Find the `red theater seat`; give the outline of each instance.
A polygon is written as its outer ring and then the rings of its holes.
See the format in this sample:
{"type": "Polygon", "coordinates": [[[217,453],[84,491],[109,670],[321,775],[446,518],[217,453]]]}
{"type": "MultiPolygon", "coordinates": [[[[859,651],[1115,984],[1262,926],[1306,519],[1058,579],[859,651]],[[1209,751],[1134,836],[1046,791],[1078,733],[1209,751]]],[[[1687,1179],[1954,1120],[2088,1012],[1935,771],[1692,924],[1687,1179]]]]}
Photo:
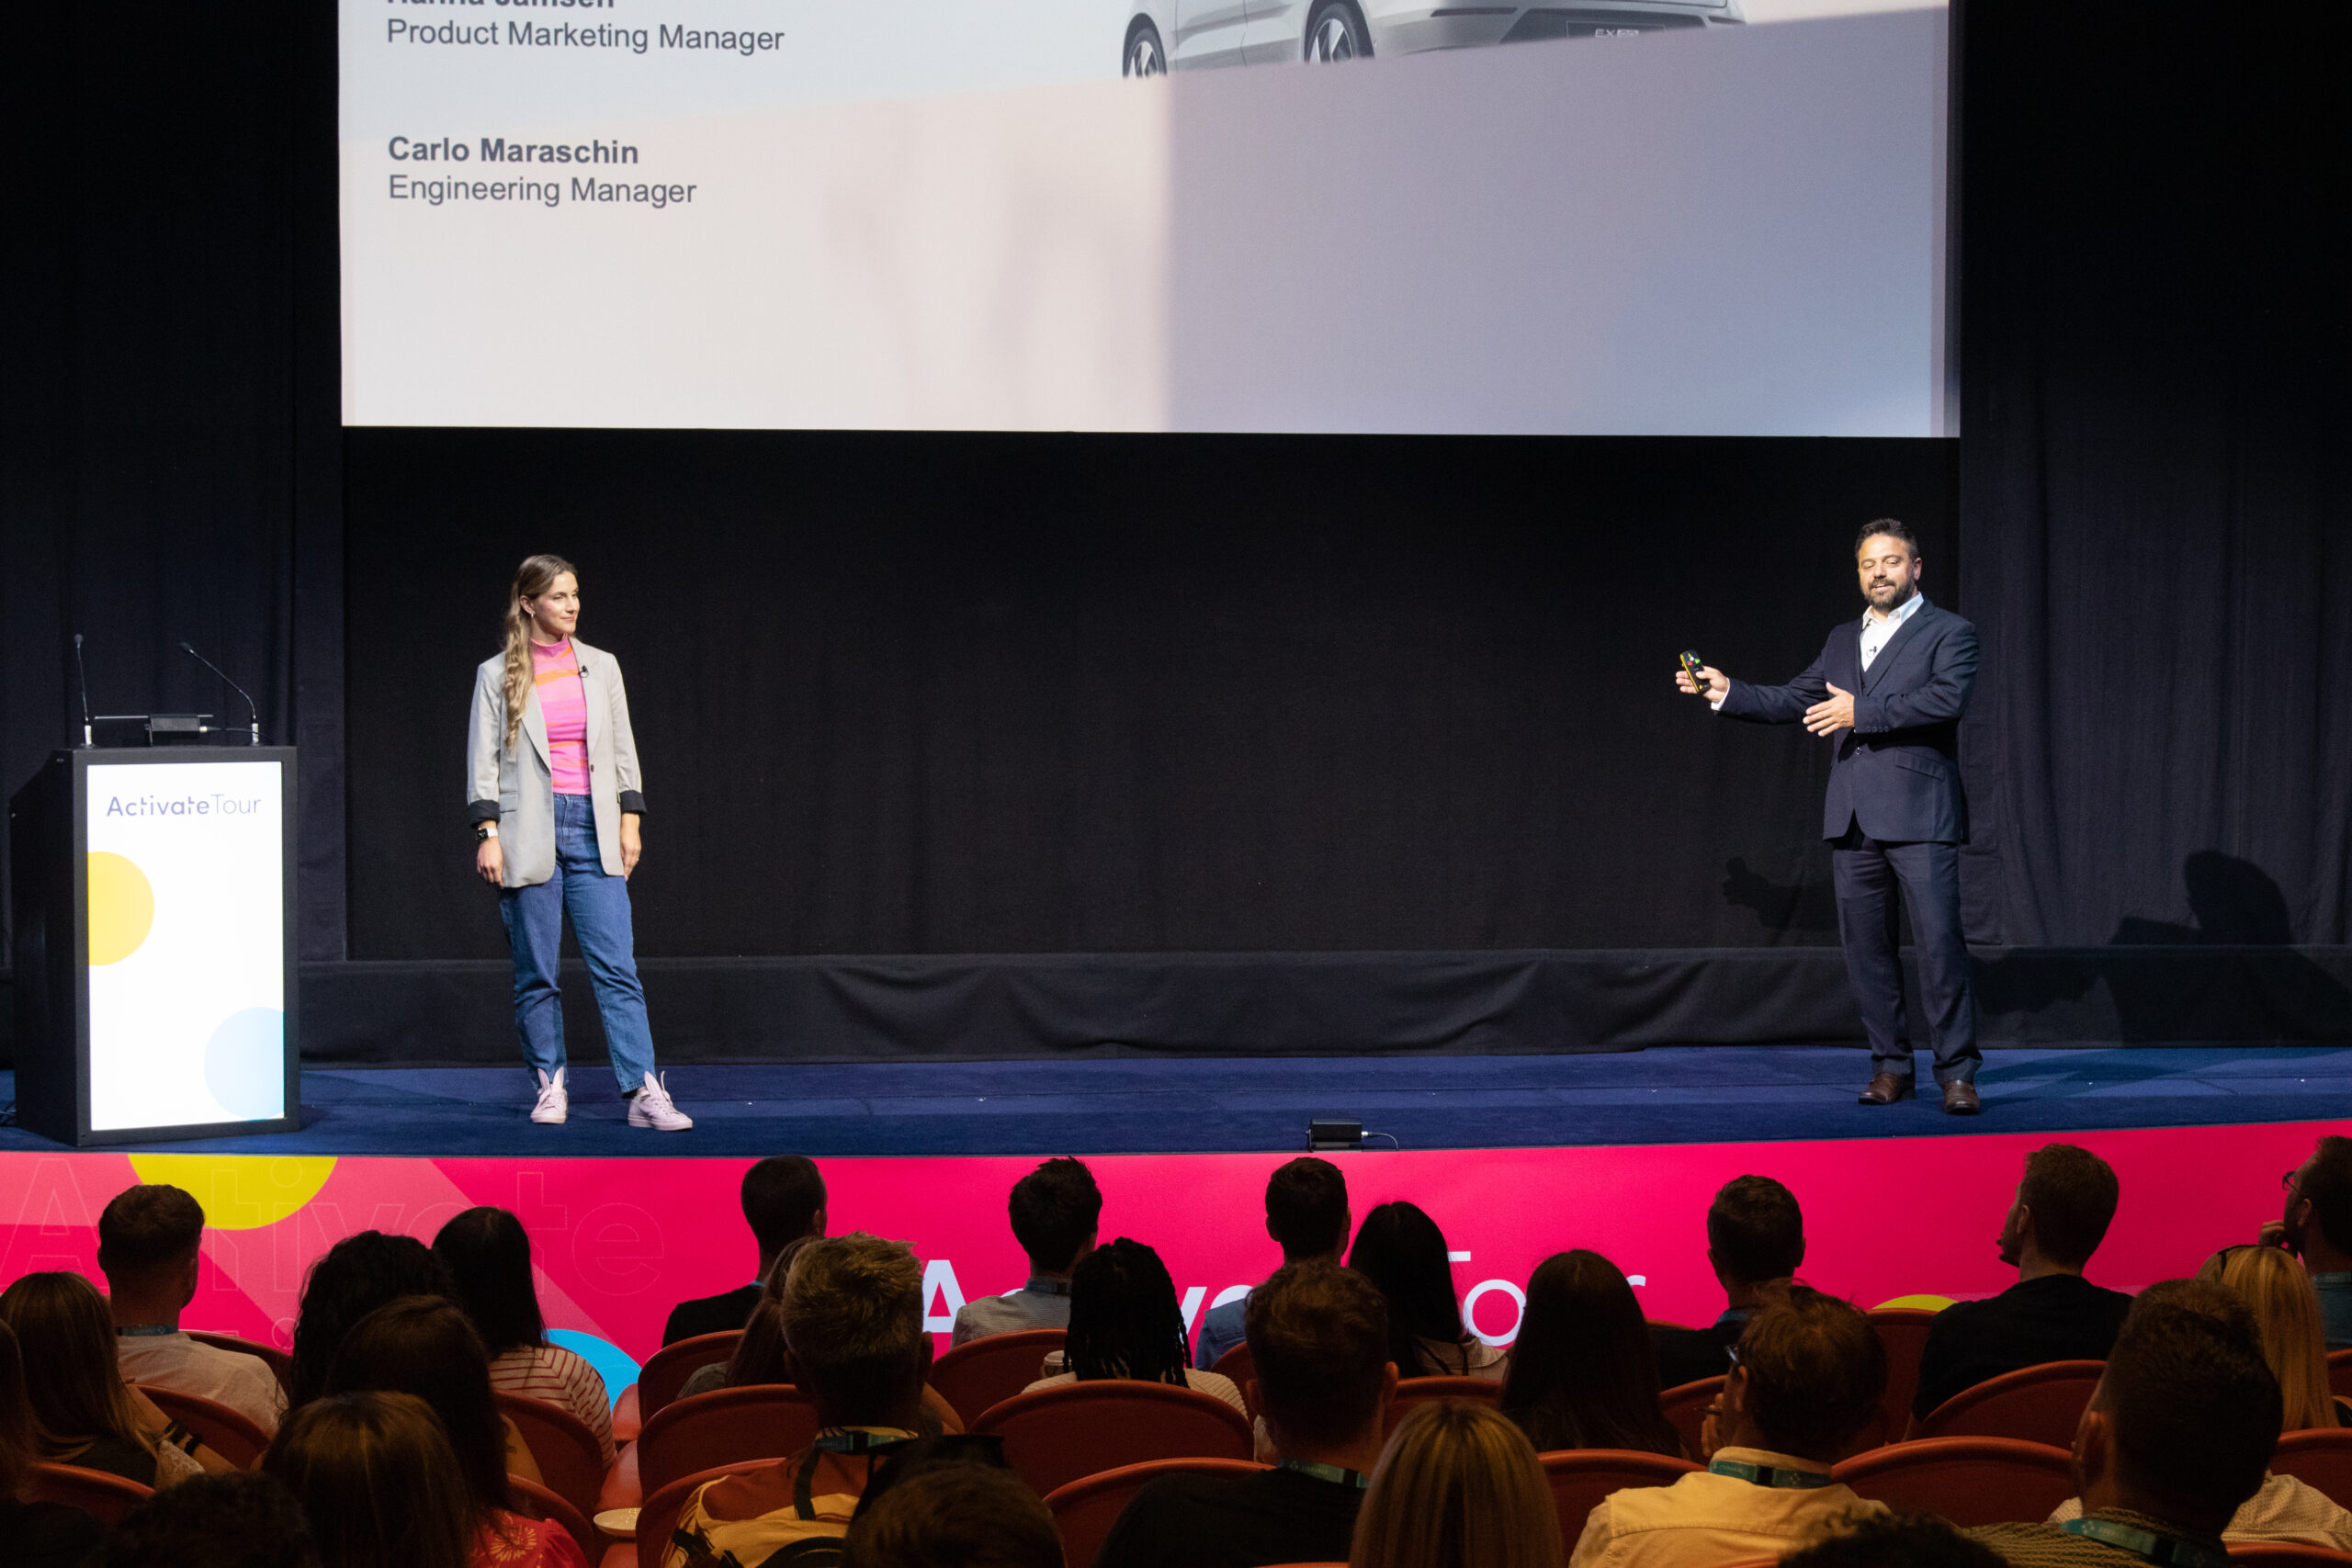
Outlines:
{"type": "Polygon", "coordinates": [[[2075,1493],[2068,1450],[2009,1438],[1967,1437],[1921,1439],[1881,1449],[1838,1462],[1831,1474],[1863,1497],[1884,1503],[1895,1511],[1937,1513],[1962,1529],[2021,1519],[2039,1520],[2075,1493]]]}
{"type": "Polygon", "coordinates": [[[1392,1434],[1406,1417],[1424,1403],[1448,1399],[1476,1401],[1492,1405],[1498,1401],[1501,1384],[1497,1381],[1460,1376],[1431,1376],[1400,1380],[1385,1414],[1385,1432],[1392,1434]]]}
{"type": "Polygon", "coordinates": [[[1045,1498],[1062,1540],[1067,1568],[1088,1568],[1119,1515],[1145,1483],[1166,1474],[1250,1475],[1270,1468],[1250,1461],[1221,1459],[1175,1459],[1148,1461],[1082,1477],[1057,1489],[1045,1498]]]}
{"type": "Polygon", "coordinates": [[[601,1447],[594,1432],[570,1411],[542,1401],[502,1391],[496,1394],[500,1412],[515,1425],[539,1469],[547,1485],[585,1516],[594,1513],[605,1473],[601,1447]]]}
{"type": "Polygon", "coordinates": [[[2229,1543],[2228,1554],[2232,1560],[2263,1563],[2266,1568],[2340,1568],[2352,1563],[2352,1555],[2312,1545],[2266,1542],[2262,1543],[2229,1543]]]}
{"type": "Polygon", "coordinates": [[[685,1474],[759,1460],[778,1459],[807,1450],[814,1441],[820,1429],[813,1404],[793,1385],[779,1384],[725,1389],[673,1401],[648,1421],[635,1450],[640,1492],[649,1495],[685,1474]]]}
{"type": "Polygon", "coordinates": [[[955,1409],[968,1430],[989,1407],[1013,1397],[1040,1377],[1045,1356],[1063,1348],[1067,1334],[1060,1328],[1046,1328],[989,1336],[953,1348],[933,1364],[927,1381],[955,1409]]]}
{"type": "Polygon", "coordinates": [[[26,1502],[47,1501],[67,1505],[92,1516],[104,1528],[111,1529],[131,1507],[154,1494],[150,1487],[111,1473],[68,1464],[43,1461],[34,1465],[22,1484],[19,1499],[26,1502]]]}
{"type": "Polygon", "coordinates": [[[2330,1352],[2326,1357],[2328,1376],[2332,1393],[2339,1398],[2352,1399],[2352,1348],[2330,1352]]]}
{"type": "Polygon", "coordinates": [[[532,1518],[553,1519],[575,1540],[589,1563],[598,1563],[609,1544],[605,1537],[592,1525],[585,1515],[547,1486],[524,1477],[509,1475],[508,1481],[513,1511],[532,1518]]]}
{"type": "Polygon", "coordinates": [[[217,1453],[241,1470],[253,1469],[269,1445],[270,1434],[240,1411],[209,1399],[156,1385],[136,1384],[145,1396],[168,1416],[184,1424],[217,1453]]]}
{"type": "Polygon", "coordinates": [[[1666,1389],[1660,1395],[1661,1410],[1682,1439],[1686,1451],[1694,1455],[1702,1452],[1702,1430],[1706,1412],[1720,1396],[1727,1378],[1720,1375],[1666,1389]]]}
{"type": "Polygon", "coordinates": [[[1167,1384],[1121,1380],[1095,1380],[1018,1394],[988,1409],[971,1427],[975,1433],[1001,1435],[1007,1461],[1041,1496],[1080,1477],[1153,1460],[1188,1458],[1250,1459],[1252,1450],[1251,1426],[1239,1411],[1211,1395],[1167,1384]]]}
{"type": "Polygon", "coordinates": [[[2291,1475],[2321,1492],[2342,1506],[2352,1507],[2346,1498],[2352,1497],[2352,1428],[2312,1428],[2283,1434],[2276,1449],[2269,1467],[2274,1472],[2291,1475]]]}
{"type": "Polygon", "coordinates": [[[662,1348],[642,1365],[635,1386],[638,1391],[637,1420],[644,1424],[676,1396],[686,1380],[703,1366],[730,1360],[742,1332],[734,1330],[693,1337],[662,1348]]]}
{"type": "Polygon", "coordinates": [[[2005,1437],[2071,1450],[2076,1425],[2105,1367],[2101,1360],[2068,1360],[2026,1368],[1988,1380],[1951,1397],[1921,1420],[1918,1437],[2005,1437]]]}
{"type": "MultiPolygon", "coordinates": [[[[660,1568],[686,1499],[700,1486],[730,1474],[748,1474],[781,1467],[781,1459],[707,1470],[674,1480],[647,1499],[639,1515],[635,1540],[637,1568],[660,1568]]],[[[610,1555],[602,1568],[617,1568],[610,1555]]]]}
{"type": "Polygon", "coordinates": [[[1634,1450],[1577,1450],[1545,1452],[1539,1457],[1552,1491],[1565,1549],[1573,1550],[1594,1506],[1612,1492],[1629,1488],[1669,1485],[1702,1468],[1687,1460],[1634,1450]]]}
{"type": "Polygon", "coordinates": [[[1236,1345],[1222,1354],[1211,1371],[1232,1381],[1246,1394],[1246,1385],[1254,1376],[1254,1362],[1248,1344],[1244,1341],[1236,1345]]]}
{"type": "Polygon", "coordinates": [[[1912,1404],[1917,1393],[1920,1358],[1936,1313],[1920,1309],[1879,1308],[1867,1314],[1886,1352],[1888,1375],[1883,1402],[1883,1424],[1880,1434],[1882,1442],[1899,1442],[1908,1428],[1912,1404]]]}

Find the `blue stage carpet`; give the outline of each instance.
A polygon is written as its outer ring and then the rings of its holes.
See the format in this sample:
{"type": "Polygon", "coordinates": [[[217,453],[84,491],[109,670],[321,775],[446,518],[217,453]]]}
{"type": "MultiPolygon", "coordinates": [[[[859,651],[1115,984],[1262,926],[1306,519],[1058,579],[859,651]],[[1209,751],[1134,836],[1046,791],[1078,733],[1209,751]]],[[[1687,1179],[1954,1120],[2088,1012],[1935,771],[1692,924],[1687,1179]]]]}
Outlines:
{"type": "MultiPolygon", "coordinates": [[[[520,1068],[311,1069],[305,1073],[305,1128],[296,1134],[133,1145],[220,1153],[419,1156],[719,1156],[796,1151],[820,1156],[1216,1152],[1300,1149],[1310,1115],[1354,1116],[1406,1148],[1511,1147],[2024,1133],[2321,1119],[2345,1113],[2352,1089],[2352,1049],[2281,1047],[2005,1049],[1989,1052],[1980,1081],[1985,1113],[1974,1119],[1946,1118],[1931,1099],[1878,1110],[1855,1104],[1869,1062],[1860,1047],[1675,1047],[1611,1055],[1341,1058],[1123,1058],[1059,1062],[679,1066],[668,1075],[673,1096],[698,1124],[681,1135],[630,1129],[608,1072],[580,1066],[568,1125],[533,1127],[520,1068]]],[[[0,1128],[0,1150],[57,1147],[17,1127],[0,1128]]],[[[0,1075],[0,1100],[13,1095],[13,1075],[0,1075]]]]}

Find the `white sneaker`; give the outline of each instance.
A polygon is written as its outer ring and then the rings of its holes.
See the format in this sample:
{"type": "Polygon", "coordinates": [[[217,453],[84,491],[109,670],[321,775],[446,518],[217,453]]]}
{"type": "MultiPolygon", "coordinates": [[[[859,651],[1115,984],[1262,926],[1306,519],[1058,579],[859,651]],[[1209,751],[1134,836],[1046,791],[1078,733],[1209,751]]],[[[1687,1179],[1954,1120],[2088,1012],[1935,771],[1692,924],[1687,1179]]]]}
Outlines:
{"type": "Polygon", "coordinates": [[[530,1116],[531,1122],[541,1124],[562,1124],[568,1119],[568,1094],[564,1082],[565,1069],[560,1067],[551,1078],[544,1070],[537,1074],[539,1088],[537,1101],[530,1116]]]}
{"type": "Polygon", "coordinates": [[[669,1132],[690,1130],[694,1124],[692,1120],[678,1111],[666,1092],[665,1083],[650,1072],[644,1075],[643,1086],[630,1100],[628,1122],[631,1127],[648,1127],[669,1132]]]}

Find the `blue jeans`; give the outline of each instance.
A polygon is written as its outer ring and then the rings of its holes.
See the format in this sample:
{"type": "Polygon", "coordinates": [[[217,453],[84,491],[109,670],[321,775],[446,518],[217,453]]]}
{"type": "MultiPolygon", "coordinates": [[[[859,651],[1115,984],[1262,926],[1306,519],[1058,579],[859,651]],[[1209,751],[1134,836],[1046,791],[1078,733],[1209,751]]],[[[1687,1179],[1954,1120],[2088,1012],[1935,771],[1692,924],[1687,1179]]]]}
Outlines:
{"type": "Polygon", "coordinates": [[[526,1066],[551,1077],[566,1066],[559,979],[561,926],[567,910],[589,975],[608,1044],[610,1063],[624,1093],[641,1088],[644,1075],[655,1069],[643,990],[633,960],[633,928],[626,879],[605,874],[602,865],[591,799],[586,796],[558,794],[555,797],[556,869],[547,883],[501,891],[501,908],[514,959],[515,1021],[526,1066]]]}

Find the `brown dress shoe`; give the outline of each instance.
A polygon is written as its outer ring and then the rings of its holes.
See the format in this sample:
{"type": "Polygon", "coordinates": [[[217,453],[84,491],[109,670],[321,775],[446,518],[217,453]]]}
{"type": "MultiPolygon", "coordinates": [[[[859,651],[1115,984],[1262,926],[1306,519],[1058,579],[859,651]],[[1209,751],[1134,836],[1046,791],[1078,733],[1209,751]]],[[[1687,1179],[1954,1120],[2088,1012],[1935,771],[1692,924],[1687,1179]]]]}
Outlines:
{"type": "Polygon", "coordinates": [[[1981,1111],[1981,1099],[1972,1084],[1960,1081],[1951,1081],[1942,1086],[1942,1108],[1946,1113],[1955,1115],[1973,1115],[1981,1111]]]}
{"type": "Polygon", "coordinates": [[[1893,1072],[1876,1074],[1858,1098],[1858,1103],[1871,1105],[1888,1105],[1913,1096],[1914,1085],[1893,1072]]]}

